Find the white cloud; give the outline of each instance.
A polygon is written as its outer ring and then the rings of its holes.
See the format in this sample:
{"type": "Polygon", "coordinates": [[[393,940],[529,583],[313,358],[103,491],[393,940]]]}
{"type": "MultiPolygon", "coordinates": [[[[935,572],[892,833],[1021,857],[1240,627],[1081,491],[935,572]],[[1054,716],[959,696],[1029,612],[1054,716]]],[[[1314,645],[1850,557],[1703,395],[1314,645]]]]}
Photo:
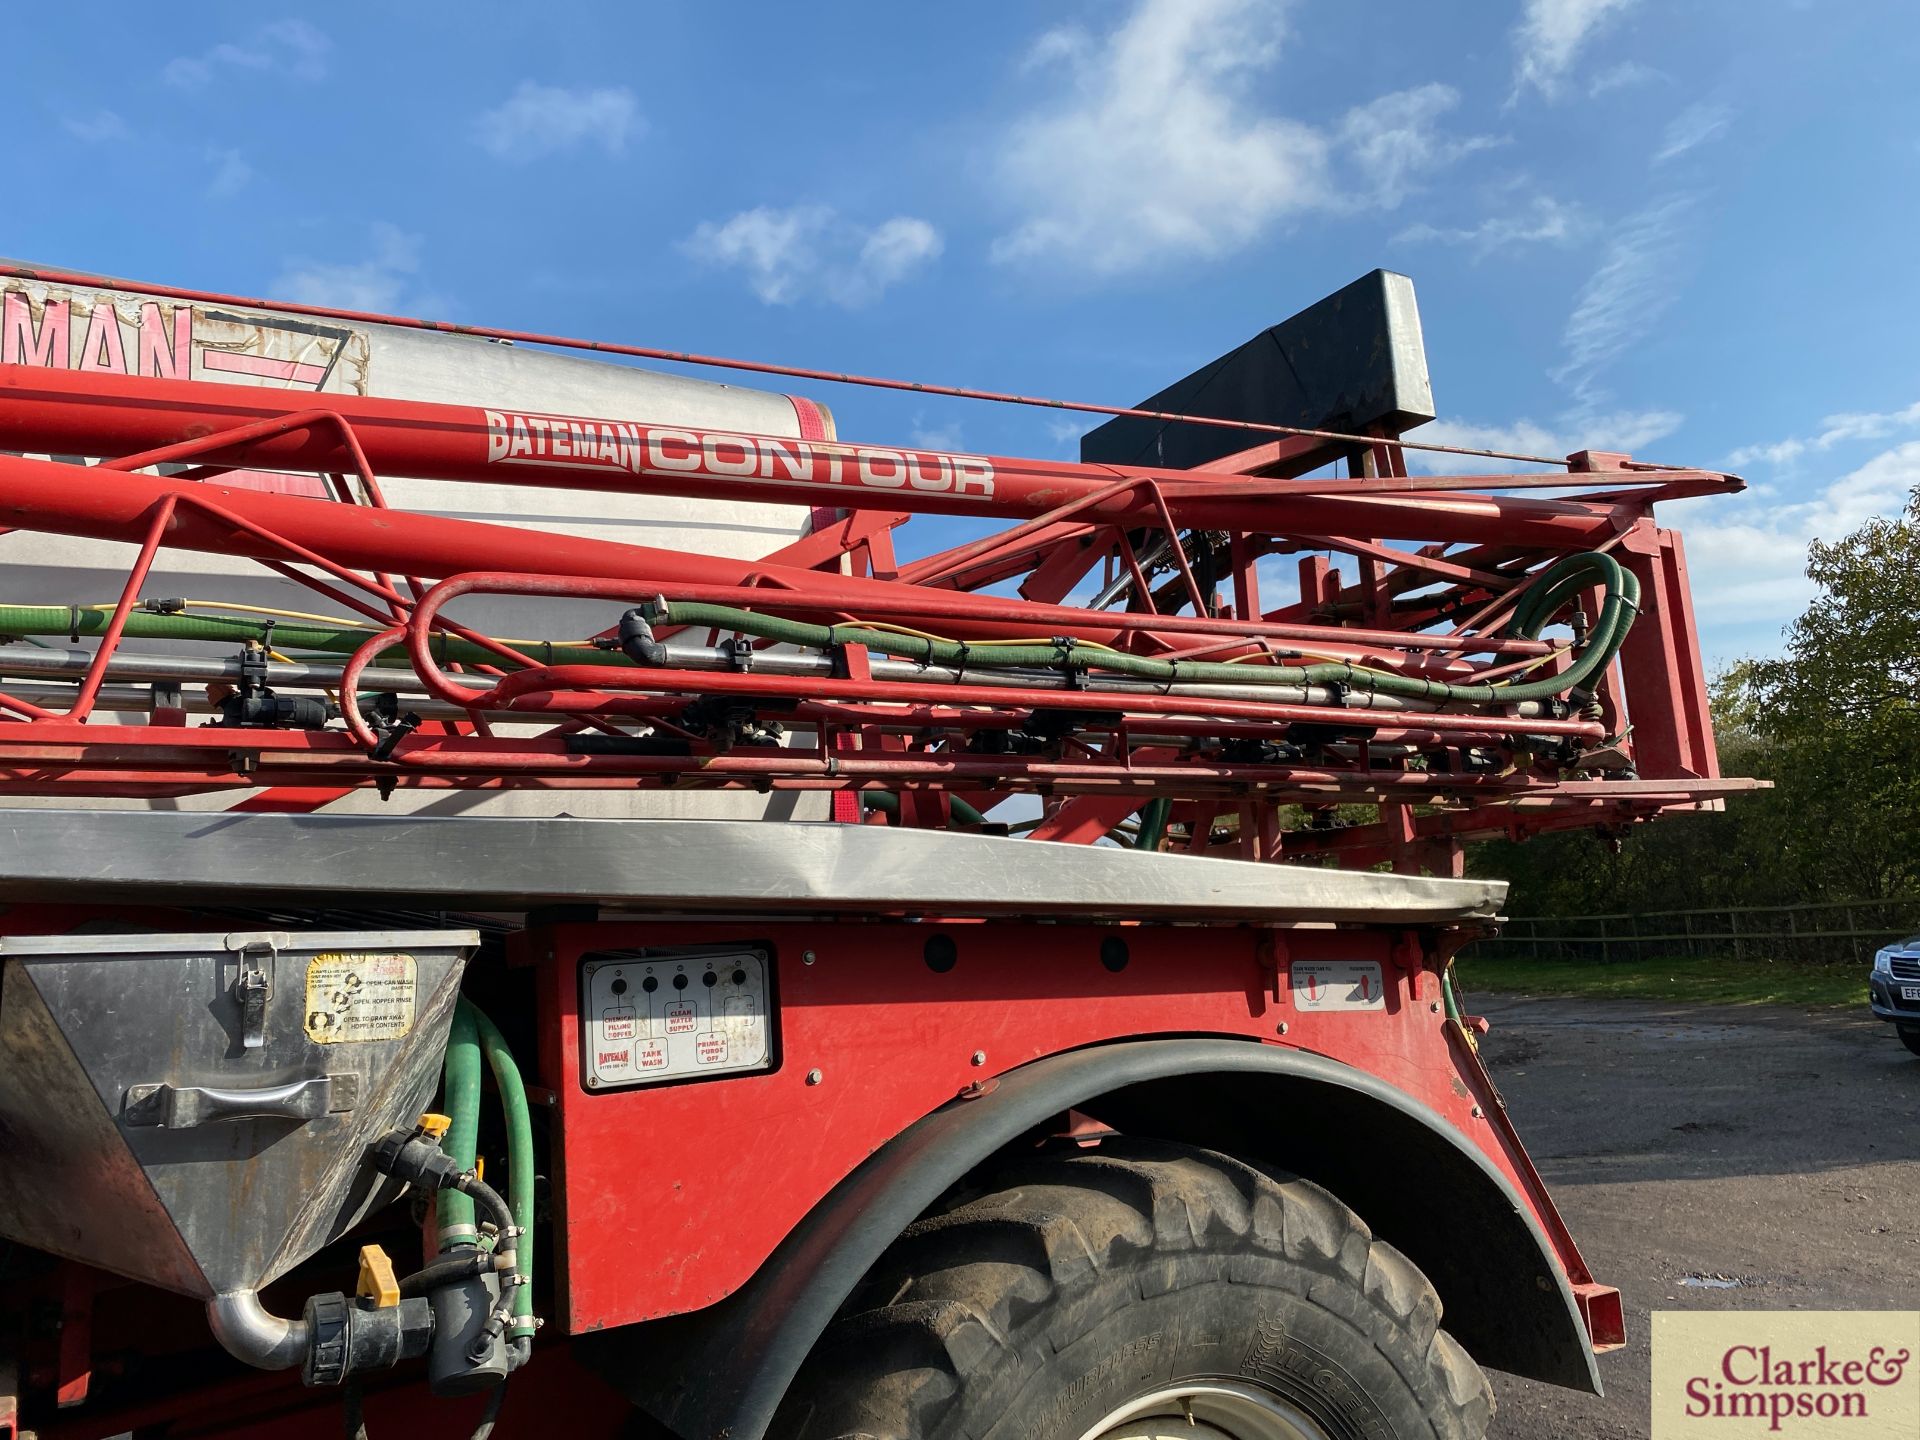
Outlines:
{"type": "Polygon", "coordinates": [[[916,412],[912,418],[909,439],[913,446],[927,450],[958,452],[963,449],[963,429],[961,423],[953,422],[937,425],[928,423],[923,413],[916,412]]]}
{"type": "Polygon", "coordinates": [[[1920,440],[1885,451],[1836,479],[1807,501],[1784,503],[1778,494],[1752,491],[1736,497],[1712,497],[1678,502],[1662,509],[1669,518],[1681,521],[1697,612],[1709,623],[1715,614],[1737,615],[1742,623],[1786,623],[1803,611],[1817,589],[1805,576],[1808,547],[1813,540],[1836,540],[1874,516],[1897,514],[1920,481],[1920,440]]]}
{"type": "Polygon", "coordinates": [[[275,283],[273,294],[297,302],[357,310],[393,313],[401,309],[401,301],[419,268],[420,238],[390,224],[376,223],[372,228],[372,256],[358,263],[332,263],[298,259],[290,262],[275,283]]]}
{"type": "Polygon", "coordinates": [[[1840,413],[1824,417],[1816,434],[1804,437],[1792,437],[1772,443],[1742,447],[1728,457],[1728,465],[1741,466],[1758,461],[1775,465],[1786,465],[1811,452],[1823,452],[1848,441],[1882,439],[1901,430],[1920,426],[1920,401],[1899,410],[1886,412],[1840,413]]]}
{"type": "Polygon", "coordinates": [[[846,220],[826,205],[802,205],[783,210],[764,207],[738,213],[726,221],[701,223],[681,248],[703,262],[743,270],[755,294],[767,304],[790,304],[809,299],[823,299],[849,309],[868,304],[936,259],[945,247],[939,231],[925,219],[896,215],[870,229],[846,220]]]}
{"type": "Polygon", "coordinates": [[[1167,256],[1225,254],[1250,242],[1276,221],[1327,201],[1328,139],[1308,126],[1257,110],[1249,101],[1251,82],[1280,52],[1286,6],[1278,0],[1144,0],[1124,23],[1103,39],[1058,30],[1042,38],[1027,63],[1065,69],[1065,104],[1028,115],[1009,129],[999,160],[1000,180],[1027,216],[992,246],[997,261],[1064,260],[1101,274],[1119,273],[1167,256]]]}
{"type": "Polygon", "coordinates": [[[1589,86],[1588,95],[1595,97],[1660,82],[1669,78],[1664,72],[1636,61],[1628,60],[1607,68],[1595,75],[1589,86]]]}
{"type": "Polygon", "coordinates": [[[1517,54],[1514,94],[1530,87],[1549,97],[1556,94],[1581,49],[1610,17],[1628,8],[1634,0],[1525,0],[1522,16],[1513,36],[1517,54]]]}
{"type": "Polygon", "coordinates": [[[1677,297],[1685,281],[1685,238],[1696,200],[1691,195],[1673,195],[1657,201],[1624,221],[1612,232],[1598,267],[1581,289],[1563,332],[1567,360],[1554,376],[1590,404],[1598,398],[1594,388],[1596,375],[1650,330],[1656,320],[1677,297]]]}
{"type": "Polygon", "coordinates": [[[130,131],[122,117],[112,110],[102,109],[86,115],[66,117],[61,125],[69,134],[86,143],[95,144],[117,141],[130,138],[130,131]]]}
{"type": "Polygon", "coordinates": [[[1450,86],[1430,84],[1378,97],[1323,128],[1276,113],[1265,101],[1273,86],[1263,77],[1280,58],[1289,0],[1140,0],[1113,30],[1097,35],[1075,28],[1050,30],[1030,49],[1022,69],[1046,72],[1044,90],[1061,98],[1014,121],[1002,138],[996,165],[1002,191],[1023,216],[993,243],[992,258],[1004,263],[1045,261],[1095,275],[1117,275],[1169,259],[1220,256],[1243,248],[1275,227],[1307,213],[1393,207],[1439,169],[1496,140],[1445,135],[1438,122],[1460,99],[1450,86]],[[1343,168],[1352,184],[1335,183],[1343,168]]]}
{"type": "Polygon", "coordinates": [[[199,55],[175,57],[161,70],[164,81],[180,89],[197,89],[208,85],[222,69],[278,74],[309,82],[325,78],[331,41],[315,27],[302,19],[289,19],[262,26],[242,42],[221,42],[199,55]]]}
{"type": "Polygon", "coordinates": [[[237,149],[214,149],[209,151],[207,157],[214,170],[205,191],[209,197],[219,199],[230,198],[240,193],[250,182],[254,174],[252,167],[237,149]]]}
{"type": "Polygon", "coordinates": [[[1412,89],[1387,94],[1348,112],[1338,126],[1338,139],[1355,168],[1366,182],[1372,203],[1391,209],[1420,186],[1422,179],[1471,153],[1503,143],[1492,136],[1452,137],[1439,131],[1437,121],[1460,102],[1459,92],[1444,84],[1432,83],[1412,89]]]}
{"type": "Polygon", "coordinates": [[[1475,225],[1463,227],[1442,227],[1423,222],[1408,227],[1391,237],[1394,244],[1438,243],[1464,246],[1482,257],[1495,252],[1540,243],[1567,243],[1586,233],[1589,227],[1579,207],[1537,193],[1511,209],[1488,216],[1475,225]]]}
{"type": "MultiPolygon", "coordinates": [[[[1571,413],[1557,417],[1550,425],[1523,419],[1504,425],[1438,420],[1418,427],[1406,437],[1412,441],[1561,459],[1582,449],[1634,453],[1676,431],[1685,417],[1670,411],[1624,411],[1605,414],[1571,413]]],[[[1469,474],[1523,468],[1518,462],[1489,462],[1474,457],[1408,450],[1407,459],[1410,470],[1432,474],[1469,474]]]]}
{"type": "Polygon", "coordinates": [[[1732,117],[1730,108],[1717,102],[1700,101],[1686,108],[1667,126],[1661,144],[1651,160],[1654,165],[1662,164],[1723,136],[1728,130],[1732,117]]]}
{"type": "Polygon", "coordinates": [[[1104,417],[1082,413],[1076,417],[1070,414],[1049,416],[1041,419],[1041,424],[1047,438],[1046,450],[1034,449],[1033,454],[1054,454],[1078,460],[1080,452],[1080,443],[1085,435],[1100,424],[1104,417]]]}
{"type": "Polygon", "coordinates": [[[610,157],[622,154],[629,143],[645,132],[634,93],[626,88],[564,89],[524,80],[505,103],[481,115],[476,132],[479,145],[500,160],[522,164],[566,150],[597,143],[610,157]]]}

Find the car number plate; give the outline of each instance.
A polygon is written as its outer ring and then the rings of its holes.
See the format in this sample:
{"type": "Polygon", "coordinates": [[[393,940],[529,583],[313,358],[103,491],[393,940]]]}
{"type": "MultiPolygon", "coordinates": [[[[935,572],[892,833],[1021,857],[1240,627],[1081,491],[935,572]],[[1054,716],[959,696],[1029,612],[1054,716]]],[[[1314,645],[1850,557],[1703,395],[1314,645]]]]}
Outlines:
{"type": "Polygon", "coordinates": [[[1920,1000],[1920,985],[1907,985],[1901,987],[1902,998],[1906,1000],[1920,1000]]]}

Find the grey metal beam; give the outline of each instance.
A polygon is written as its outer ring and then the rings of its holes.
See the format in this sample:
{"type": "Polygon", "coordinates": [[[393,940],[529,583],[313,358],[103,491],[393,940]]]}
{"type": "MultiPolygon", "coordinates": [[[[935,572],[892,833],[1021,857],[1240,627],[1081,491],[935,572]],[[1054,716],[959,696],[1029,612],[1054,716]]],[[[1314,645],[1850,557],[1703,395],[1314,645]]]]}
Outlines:
{"type": "Polygon", "coordinates": [[[1410,877],[882,827],[675,819],[634,820],[247,814],[18,808],[0,811],[0,900],[329,903],[486,909],[589,903],[620,909],[731,913],[908,913],[962,916],[1120,918],[1264,923],[1437,923],[1495,916],[1505,894],[1505,882],[1410,877]]]}

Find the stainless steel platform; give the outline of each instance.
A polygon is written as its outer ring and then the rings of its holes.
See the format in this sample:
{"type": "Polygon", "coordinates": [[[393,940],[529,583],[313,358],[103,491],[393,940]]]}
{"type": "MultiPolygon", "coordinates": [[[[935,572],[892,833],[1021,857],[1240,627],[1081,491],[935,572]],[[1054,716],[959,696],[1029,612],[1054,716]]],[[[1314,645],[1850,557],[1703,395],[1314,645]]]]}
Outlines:
{"type": "Polygon", "coordinates": [[[182,813],[141,811],[0,809],[0,901],[336,904],[489,910],[590,903],[613,909],[738,914],[835,912],[986,916],[1065,916],[1261,922],[1433,923],[1494,916],[1505,895],[1505,882],[1424,878],[1136,852],[1119,849],[868,826],[673,819],[637,820],[182,813]]]}

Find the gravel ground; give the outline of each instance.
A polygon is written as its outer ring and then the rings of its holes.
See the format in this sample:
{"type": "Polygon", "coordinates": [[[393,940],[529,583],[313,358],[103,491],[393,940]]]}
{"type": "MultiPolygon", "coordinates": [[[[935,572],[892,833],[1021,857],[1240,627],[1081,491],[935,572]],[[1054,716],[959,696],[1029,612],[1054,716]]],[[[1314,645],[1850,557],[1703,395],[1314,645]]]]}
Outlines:
{"type": "Polygon", "coordinates": [[[1492,1440],[1648,1440],[1651,1311],[1658,1309],[1910,1309],[1920,1306],[1920,1065],[1882,1023],[1866,1018],[1768,1008],[1675,1007],[1645,1002],[1477,995],[1466,1006],[1493,1022],[1482,1053],[1597,1279],[1624,1292],[1630,1344],[1600,1361],[1607,1396],[1602,1400],[1495,1373],[1499,1407],[1492,1440]]]}

